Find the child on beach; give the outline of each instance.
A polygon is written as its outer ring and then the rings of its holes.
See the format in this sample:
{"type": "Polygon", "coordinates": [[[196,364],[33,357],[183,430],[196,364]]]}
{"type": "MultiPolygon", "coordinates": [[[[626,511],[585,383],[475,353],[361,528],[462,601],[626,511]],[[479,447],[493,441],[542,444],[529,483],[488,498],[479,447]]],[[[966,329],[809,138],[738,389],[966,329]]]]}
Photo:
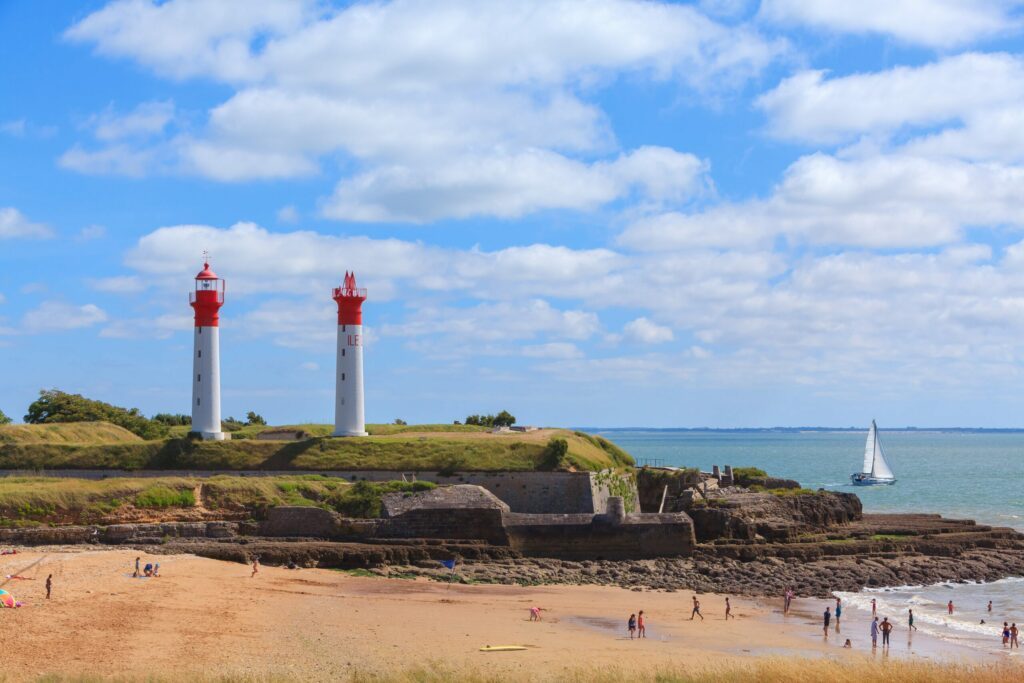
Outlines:
{"type": "Polygon", "coordinates": [[[825,636],[827,639],[831,618],[831,614],[830,607],[826,607],[823,615],[824,631],[825,636]]]}
{"type": "Polygon", "coordinates": [[[729,597],[725,597],[725,619],[727,620],[730,618],[735,618],[735,616],[731,614],[731,606],[729,597]]]}
{"type": "Polygon", "coordinates": [[[535,606],[529,609],[530,613],[529,621],[541,621],[542,619],[541,612],[542,608],[535,606]]]}
{"type": "Polygon", "coordinates": [[[875,617],[876,615],[877,606],[876,599],[872,598],[871,603],[872,617],[875,617]]]}
{"type": "Polygon", "coordinates": [[[643,610],[640,610],[638,615],[637,622],[637,627],[638,631],[637,636],[639,638],[646,638],[646,632],[645,627],[644,614],[643,610]]]}
{"type": "Polygon", "coordinates": [[[991,613],[993,608],[993,604],[991,600],[989,602],[988,600],[987,610],[990,614],[991,613]]]}
{"type": "Polygon", "coordinates": [[[1004,648],[1008,647],[1010,639],[1010,631],[1009,627],[1008,622],[1004,622],[1002,633],[1002,643],[1004,648]]]}
{"type": "Polygon", "coordinates": [[[133,575],[132,574],[133,578],[138,578],[140,574],[140,564],[141,558],[136,556],[135,563],[135,567],[133,575]]]}
{"type": "Polygon", "coordinates": [[[791,588],[787,588],[784,594],[784,614],[788,614],[793,596],[793,592],[791,588]]]}
{"type": "Polygon", "coordinates": [[[51,595],[52,583],[52,574],[49,574],[47,578],[45,583],[46,595],[46,599],[50,599],[51,595]]]}
{"type": "Polygon", "coordinates": [[[842,607],[840,598],[836,598],[835,615],[836,631],[839,632],[842,607]]]}
{"type": "Polygon", "coordinates": [[[913,610],[909,608],[908,613],[908,630],[912,630],[916,631],[917,627],[914,624],[914,619],[913,610]]]}
{"type": "Polygon", "coordinates": [[[1019,634],[1019,630],[1015,622],[1011,624],[1010,631],[1010,649],[1019,648],[1019,643],[1018,638],[1019,634]]]}
{"type": "Polygon", "coordinates": [[[953,615],[954,611],[954,604],[952,600],[951,599],[948,603],[947,607],[949,615],[953,615]]]}
{"type": "Polygon", "coordinates": [[[258,572],[259,559],[258,556],[254,556],[252,562],[252,569],[251,578],[255,577],[258,572]]]}
{"type": "Polygon", "coordinates": [[[690,620],[694,620],[695,616],[700,616],[702,622],[704,619],[700,611],[700,603],[696,596],[693,596],[692,599],[693,603],[693,607],[690,620]]]}
{"type": "Polygon", "coordinates": [[[627,626],[629,634],[631,640],[634,639],[634,635],[636,630],[637,624],[637,619],[635,614],[631,614],[628,620],[627,626]]]}
{"type": "Polygon", "coordinates": [[[877,641],[879,629],[878,617],[874,616],[870,626],[870,632],[872,643],[872,648],[877,647],[877,641]]]}
{"type": "Polygon", "coordinates": [[[844,649],[852,649],[852,644],[850,639],[846,639],[844,646],[843,644],[844,649]]]}

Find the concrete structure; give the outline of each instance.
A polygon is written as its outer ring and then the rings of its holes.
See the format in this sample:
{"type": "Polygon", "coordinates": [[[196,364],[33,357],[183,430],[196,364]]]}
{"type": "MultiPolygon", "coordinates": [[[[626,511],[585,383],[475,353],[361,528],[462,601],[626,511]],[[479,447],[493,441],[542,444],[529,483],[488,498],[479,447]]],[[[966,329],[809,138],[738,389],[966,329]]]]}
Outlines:
{"type": "Polygon", "coordinates": [[[255,439],[265,441],[301,441],[309,438],[309,434],[305,430],[299,429],[279,428],[262,431],[256,435],[255,439]]]}
{"type": "Polygon", "coordinates": [[[361,306],[367,297],[366,290],[357,287],[354,273],[346,272],[342,286],[333,290],[333,298],[338,304],[338,325],[336,370],[335,425],[334,436],[366,436],[365,425],[362,351],[363,347],[362,318],[361,306]]]}
{"type": "Polygon", "coordinates": [[[224,440],[230,438],[222,429],[221,422],[220,368],[219,353],[219,310],[224,302],[225,282],[212,271],[207,260],[203,269],[195,278],[195,290],[190,293],[190,304],[195,311],[192,393],[192,433],[205,440],[224,440]]]}

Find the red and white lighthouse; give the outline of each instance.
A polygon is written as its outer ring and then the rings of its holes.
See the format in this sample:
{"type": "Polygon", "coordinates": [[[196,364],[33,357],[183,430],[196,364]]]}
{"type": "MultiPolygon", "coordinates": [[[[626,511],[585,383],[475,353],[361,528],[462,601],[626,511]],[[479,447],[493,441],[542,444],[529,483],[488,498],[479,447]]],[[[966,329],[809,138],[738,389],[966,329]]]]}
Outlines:
{"type": "Polygon", "coordinates": [[[335,421],[334,436],[366,436],[365,426],[362,352],[363,342],[361,305],[367,298],[366,289],[357,287],[354,273],[346,272],[342,286],[333,290],[333,298],[337,303],[338,311],[337,362],[335,421]]]}
{"type": "Polygon", "coordinates": [[[219,310],[224,302],[225,282],[211,270],[207,258],[202,271],[195,277],[195,289],[190,294],[190,303],[195,313],[193,371],[192,416],[192,431],[205,440],[224,440],[230,437],[222,431],[221,420],[220,368],[219,355],[219,310]]]}

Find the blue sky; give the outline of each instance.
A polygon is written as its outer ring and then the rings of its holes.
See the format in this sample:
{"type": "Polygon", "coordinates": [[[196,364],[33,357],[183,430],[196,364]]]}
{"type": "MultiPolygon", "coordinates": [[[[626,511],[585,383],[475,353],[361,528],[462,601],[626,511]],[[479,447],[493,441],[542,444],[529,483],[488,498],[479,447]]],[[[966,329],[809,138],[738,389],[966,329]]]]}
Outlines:
{"type": "Polygon", "coordinates": [[[829,424],[1021,426],[1024,304],[1024,61],[1021,49],[1023,4],[1012,0],[933,0],[925,13],[917,1],[716,0],[692,3],[524,0],[515,4],[447,0],[364,3],[149,0],[44,3],[2,0],[0,15],[0,409],[18,419],[40,388],[57,387],[154,413],[188,411],[192,314],[186,299],[205,248],[229,286],[222,324],[224,414],[257,410],[273,422],[330,421],[335,327],[330,290],[351,269],[371,294],[365,307],[368,420],[446,421],[506,407],[527,423],[620,426],[745,426],[829,424]]]}

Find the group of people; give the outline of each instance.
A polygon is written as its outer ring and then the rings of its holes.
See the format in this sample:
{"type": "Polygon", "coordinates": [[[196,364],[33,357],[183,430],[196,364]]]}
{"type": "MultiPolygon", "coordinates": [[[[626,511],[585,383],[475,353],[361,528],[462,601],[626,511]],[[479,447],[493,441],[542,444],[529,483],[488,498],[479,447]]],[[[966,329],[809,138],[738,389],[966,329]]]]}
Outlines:
{"type": "Polygon", "coordinates": [[[135,562],[134,571],[132,577],[137,578],[141,576],[148,577],[160,577],[159,571],[160,567],[159,563],[148,563],[140,569],[141,561],[141,557],[136,557],[135,562]]]}
{"type": "MultiPolygon", "coordinates": [[[[631,614],[627,622],[627,630],[631,639],[646,638],[646,627],[644,619],[644,612],[642,610],[637,613],[631,614]]],[[[701,611],[701,603],[695,594],[692,598],[692,607],[690,620],[694,620],[698,617],[703,621],[704,617],[701,611]]],[[[731,603],[729,597],[725,597],[725,619],[736,619],[735,615],[731,612],[731,603]]],[[[533,610],[538,608],[531,608],[531,620],[534,620],[533,610]]],[[[539,611],[535,618],[539,620],[539,611]]]]}

